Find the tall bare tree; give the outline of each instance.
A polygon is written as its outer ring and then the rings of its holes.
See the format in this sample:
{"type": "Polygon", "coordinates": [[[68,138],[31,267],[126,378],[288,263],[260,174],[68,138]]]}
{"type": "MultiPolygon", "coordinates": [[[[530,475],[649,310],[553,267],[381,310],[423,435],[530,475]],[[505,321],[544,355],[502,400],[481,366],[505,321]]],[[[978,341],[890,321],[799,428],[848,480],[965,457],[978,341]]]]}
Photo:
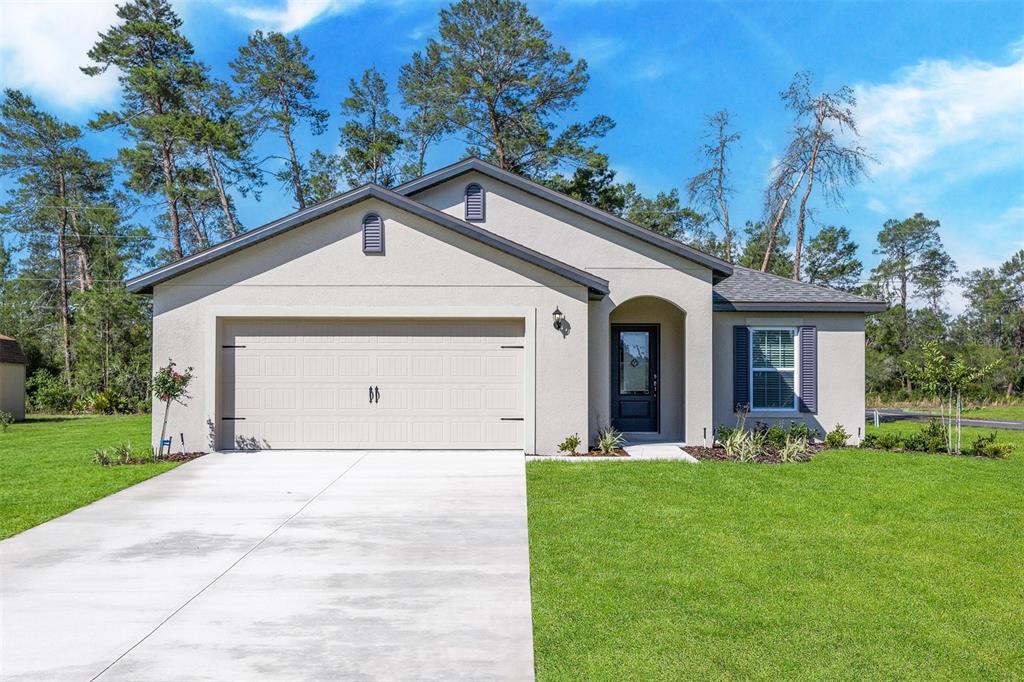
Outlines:
{"type": "Polygon", "coordinates": [[[818,186],[828,202],[839,204],[843,199],[843,188],[854,184],[866,175],[866,164],[871,158],[864,147],[859,144],[854,111],[856,100],[852,89],[845,85],[830,93],[812,94],[811,77],[808,72],[800,72],[786,91],[779,96],[795,116],[791,139],[783,156],[773,170],[765,198],[766,216],[768,220],[768,245],[762,265],[762,272],[768,268],[779,227],[791,216],[793,198],[802,193],[797,212],[796,238],[792,279],[801,280],[801,262],[810,197],[818,186]]]}
{"type": "Polygon", "coordinates": [[[697,207],[703,209],[712,222],[717,222],[722,226],[724,234],[723,249],[725,260],[732,263],[734,237],[729,216],[728,201],[733,192],[728,180],[730,147],[740,140],[741,134],[731,130],[731,118],[728,110],[724,109],[706,117],[708,129],[705,136],[706,142],[701,145],[700,152],[706,163],[706,168],[689,180],[688,189],[690,201],[695,203],[697,207]]]}

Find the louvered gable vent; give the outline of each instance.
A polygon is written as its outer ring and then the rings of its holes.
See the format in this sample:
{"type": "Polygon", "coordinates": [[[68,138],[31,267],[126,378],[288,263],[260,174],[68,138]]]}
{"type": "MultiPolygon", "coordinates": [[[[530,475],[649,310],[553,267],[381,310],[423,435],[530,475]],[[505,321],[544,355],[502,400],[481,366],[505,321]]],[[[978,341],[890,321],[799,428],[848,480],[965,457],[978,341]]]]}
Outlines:
{"type": "Polygon", "coordinates": [[[366,253],[383,253],[383,222],[380,216],[373,214],[369,214],[364,217],[362,224],[363,250],[366,253]]]}
{"type": "Polygon", "coordinates": [[[470,221],[482,221],[485,219],[484,214],[484,191],[481,185],[475,183],[471,183],[466,187],[465,194],[465,220],[470,221]]]}

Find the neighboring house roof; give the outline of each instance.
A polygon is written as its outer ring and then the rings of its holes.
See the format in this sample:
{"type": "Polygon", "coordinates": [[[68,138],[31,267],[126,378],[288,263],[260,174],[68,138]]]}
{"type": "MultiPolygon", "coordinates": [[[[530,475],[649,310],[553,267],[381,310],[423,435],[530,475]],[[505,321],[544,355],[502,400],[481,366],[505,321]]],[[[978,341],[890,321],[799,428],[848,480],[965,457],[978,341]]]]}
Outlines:
{"type": "Polygon", "coordinates": [[[526,247],[472,224],[463,221],[382,187],[370,184],[355,189],[262,226],[251,231],[129,280],[126,285],[129,291],[135,293],[151,293],[154,286],[255,244],[362,201],[373,198],[423,218],[472,239],[587,287],[593,296],[602,297],[608,293],[608,281],[526,247]]]}
{"type": "Polygon", "coordinates": [[[0,363],[15,364],[28,364],[28,361],[22,349],[16,340],[8,336],[0,335],[0,363]]]}
{"type": "Polygon", "coordinates": [[[578,200],[476,158],[468,158],[396,187],[395,191],[404,195],[411,195],[468,172],[475,171],[505,183],[600,223],[709,268],[714,272],[716,281],[731,274],[734,267],[725,261],[678,241],[653,232],[619,217],[596,208],[578,200]]]}
{"type": "Polygon", "coordinates": [[[884,310],[888,305],[884,302],[825,287],[810,284],[735,265],[733,274],[713,286],[713,310],[718,311],[767,311],[876,312],[884,310]]]}

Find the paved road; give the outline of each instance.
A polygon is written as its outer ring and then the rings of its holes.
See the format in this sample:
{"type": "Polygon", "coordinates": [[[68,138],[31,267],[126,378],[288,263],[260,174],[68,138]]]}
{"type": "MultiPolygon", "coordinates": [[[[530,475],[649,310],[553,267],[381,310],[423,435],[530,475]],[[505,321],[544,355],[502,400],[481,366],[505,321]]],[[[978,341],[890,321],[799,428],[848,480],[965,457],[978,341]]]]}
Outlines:
{"type": "Polygon", "coordinates": [[[174,680],[533,680],[533,669],[524,465],[523,453],[264,453],[209,455],[0,543],[2,615],[0,677],[6,681],[119,680],[168,682],[174,680]]]}
{"type": "MultiPolygon", "coordinates": [[[[1019,430],[1024,430],[1024,421],[1009,420],[979,419],[961,418],[961,424],[965,426],[1000,429],[1019,430]]],[[[880,421],[890,421],[907,420],[922,421],[930,419],[938,415],[927,413],[906,411],[898,408],[879,408],[880,421]]],[[[865,416],[870,423],[874,417],[874,410],[868,409],[865,416]]]]}

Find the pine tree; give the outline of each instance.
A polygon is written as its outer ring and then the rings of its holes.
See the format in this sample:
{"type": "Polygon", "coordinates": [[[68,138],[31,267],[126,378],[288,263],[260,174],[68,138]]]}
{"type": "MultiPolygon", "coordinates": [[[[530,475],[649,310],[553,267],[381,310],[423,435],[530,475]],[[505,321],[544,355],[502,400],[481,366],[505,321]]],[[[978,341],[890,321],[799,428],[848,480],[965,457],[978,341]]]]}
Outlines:
{"type": "Polygon", "coordinates": [[[322,134],[326,128],[328,113],[316,106],[316,74],[310,66],[310,54],[297,35],[290,38],[276,32],[265,33],[258,30],[251,36],[230,65],[233,71],[233,80],[239,87],[239,96],[251,129],[257,137],[269,131],[279,134],[287,148],[286,167],[275,174],[284,185],[291,187],[297,208],[305,208],[308,202],[305,193],[306,173],[296,148],[295,139],[296,128],[303,121],[307,122],[314,134],[322,134]]]}
{"type": "Polygon", "coordinates": [[[371,67],[364,72],[360,80],[349,79],[349,95],[341,102],[341,113],[347,120],[341,128],[341,170],[349,186],[357,186],[367,183],[375,183],[386,187],[394,184],[398,176],[395,157],[403,142],[400,133],[400,119],[389,110],[390,101],[386,83],[378,71],[371,67]]]}
{"type": "Polygon", "coordinates": [[[188,105],[189,93],[206,85],[203,69],[193,58],[193,46],[181,32],[182,22],[167,0],[130,0],[116,9],[120,23],[103,34],[87,54],[94,64],[81,70],[88,75],[99,75],[111,67],[117,68],[122,89],[121,105],[118,111],[101,111],[91,124],[96,129],[118,128],[135,146],[120,151],[119,160],[129,173],[128,186],[144,195],[163,194],[173,254],[177,259],[183,257],[178,179],[179,157],[187,151],[183,132],[195,127],[188,105]]]}

